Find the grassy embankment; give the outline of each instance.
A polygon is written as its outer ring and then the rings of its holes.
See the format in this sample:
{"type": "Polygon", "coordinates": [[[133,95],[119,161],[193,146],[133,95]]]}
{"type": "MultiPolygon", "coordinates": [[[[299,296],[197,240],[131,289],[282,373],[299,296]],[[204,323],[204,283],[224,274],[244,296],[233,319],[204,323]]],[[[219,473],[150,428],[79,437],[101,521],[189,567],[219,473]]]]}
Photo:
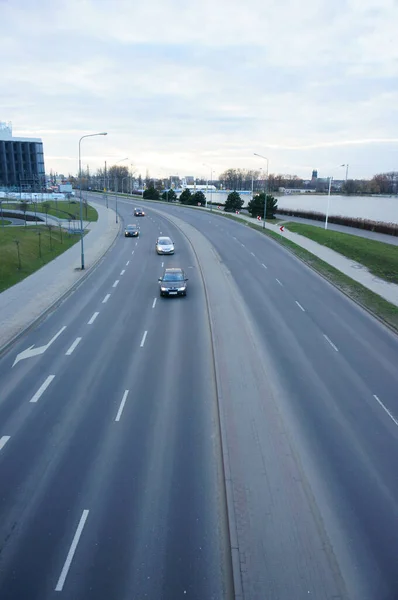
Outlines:
{"type": "Polygon", "coordinates": [[[22,280],[65,251],[80,240],[80,236],[71,234],[57,227],[49,227],[44,225],[31,226],[25,227],[18,226],[14,227],[0,228],[0,292],[1,292],[22,280]]]}
{"type": "MultiPolygon", "coordinates": [[[[48,202],[50,206],[47,214],[62,219],[80,219],[80,206],[79,201],[49,200],[48,202]]],[[[94,208],[87,204],[83,204],[83,219],[86,221],[97,221],[98,217],[98,213],[94,208]]],[[[43,206],[44,203],[39,202],[35,203],[28,203],[27,212],[34,212],[36,206],[36,211],[45,214],[45,209],[43,206]]],[[[20,210],[21,208],[20,203],[3,203],[3,211],[6,212],[7,208],[11,210],[20,210]]]]}
{"type": "Polygon", "coordinates": [[[350,259],[367,267],[372,274],[390,283],[398,284],[398,246],[341,232],[330,230],[326,230],[322,228],[310,225],[292,222],[289,222],[284,226],[291,231],[300,234],[345,256],[350,259]]]}

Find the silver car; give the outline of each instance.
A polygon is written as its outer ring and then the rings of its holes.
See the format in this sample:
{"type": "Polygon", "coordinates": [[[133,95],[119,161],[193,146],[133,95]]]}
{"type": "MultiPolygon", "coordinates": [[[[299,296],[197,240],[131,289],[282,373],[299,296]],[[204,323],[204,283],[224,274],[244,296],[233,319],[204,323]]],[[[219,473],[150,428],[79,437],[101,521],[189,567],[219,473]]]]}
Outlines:
{"type": "Polygon", "coordinates": [[[174,245],[172,241],[169,237],[160,237],[157,239],[156,246],[156,250],[157,254],[174,254],[174,249],[175,251],[174,245]]]}

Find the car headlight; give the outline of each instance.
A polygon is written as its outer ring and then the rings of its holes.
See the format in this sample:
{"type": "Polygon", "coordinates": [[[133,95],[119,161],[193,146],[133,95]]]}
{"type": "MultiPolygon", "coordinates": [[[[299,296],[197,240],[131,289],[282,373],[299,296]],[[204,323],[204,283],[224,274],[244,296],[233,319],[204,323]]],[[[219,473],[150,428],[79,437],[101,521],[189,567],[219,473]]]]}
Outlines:
{"type": "Polygon", "coordinates": [[[161,287],[161,291],[167,291],[167,288],[163,287],[161,287]]]}
{"type": "Polygon", "coordinates": [[[184,291],[185,289],[185,287],[182,287],[178,288],[178,291],[184,291]]]}

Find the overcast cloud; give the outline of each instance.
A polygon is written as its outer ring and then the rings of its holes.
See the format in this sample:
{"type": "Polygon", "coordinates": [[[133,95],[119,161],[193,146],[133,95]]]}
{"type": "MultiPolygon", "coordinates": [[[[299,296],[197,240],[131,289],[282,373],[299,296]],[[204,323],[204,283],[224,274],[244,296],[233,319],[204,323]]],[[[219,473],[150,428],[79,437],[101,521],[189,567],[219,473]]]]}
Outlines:
{"type": "Polygon", "coordinates": [[[370,177],[375,173],[398,169],[398,4],[396,0],[237,0],[165,0],[0,0],[0,51],[2,58],[0,81],[0,120],[13,122],[14,135],[42,137],[47,169],[65,173],[77,173],[77,141],[82,134],[107,131],[109,136],[83,141],[83,162],[94,170],[106,160],[111,164],[127,156],[137,171],[157,176],[171,174],[205,176],[208,170],[202,163],[212,165],[217,174],[228,167],[261,168],[262,162],[252,154],[256,151],[269,157],[270,172],[295,174],[308,178],[315,167],[321,176],[343,177],[346,171],[338,165],[350,163],[350,177],[370,177]]]}

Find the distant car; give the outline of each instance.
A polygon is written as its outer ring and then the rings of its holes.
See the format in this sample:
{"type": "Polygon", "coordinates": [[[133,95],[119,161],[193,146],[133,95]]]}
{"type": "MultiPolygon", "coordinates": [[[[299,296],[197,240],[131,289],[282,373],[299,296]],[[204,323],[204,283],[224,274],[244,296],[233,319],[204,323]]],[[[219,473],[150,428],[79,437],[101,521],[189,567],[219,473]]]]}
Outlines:
{"type": "Polygon", "coordinates": [[[156,242],[156,250],[157,254],[174,254],[175,249],[172,240],[168,237],[162,236],[164,237],[159,237],[156,242]]]}
{"type": "Polygon", "coordinates": [[[145,216],[145,212],[140,208],[135,208],[134,212],[134,216],[141,216],[141,217],[145,216]]]}
{"type": "Polygon", "coordinates": [[[160,296],[186,296],[187,292],[187,284],[188,278],[187,278],[183,269],[179,268],[169,268],[165,270],[163,276],[159,278],[160,296]]]}
{"type": "Polygon", "coordinates": [[[134,224],[129,224],[125,229],[125,237],[138,237],[139,235],[139,228],[134,224]]]}

